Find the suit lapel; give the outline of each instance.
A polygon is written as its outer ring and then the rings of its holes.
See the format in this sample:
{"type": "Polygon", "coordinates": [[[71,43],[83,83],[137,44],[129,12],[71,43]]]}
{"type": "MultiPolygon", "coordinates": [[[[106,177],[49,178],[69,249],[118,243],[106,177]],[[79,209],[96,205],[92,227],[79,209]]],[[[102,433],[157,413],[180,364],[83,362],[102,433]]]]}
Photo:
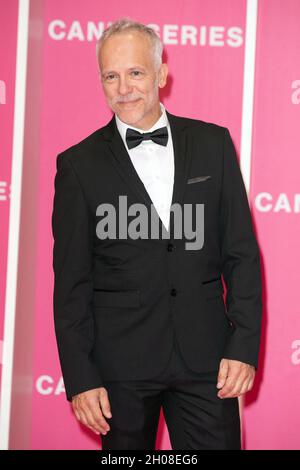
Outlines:
{"type": "Polygon", "coordinates": [[[115,117],[113,116],[107,127],[106,137],[113,159],[113,163],[122,178],[139,199],[150,208],[152,201],[146,190],[144,185],[134,167],[115,122],[115,117]]]}
{"type": "MultiPolygon", "coordinates": [[[[152,201],[132,162],[119,132],[115,120],[114,115],[105,128],[104,137],[108,144],[112,155],[112,160],[115,167],[119,174],[134,193],[147,207],[150,212],[152,201]]],[[[187,123],[185,119],[174,115],[165,110],[170,124],[172,136],[174,153],[174,182],[172,200],[172,204],[177,203],[182,204],[184,192],[186,185],[191,158],[191,146],[187,134],[187,123]]],[[[172,234],[172,216],[170,222],[170,229],[172,234]]]]}
{"type": "Polygon", "coordinates": [[[191,159],[191,147],[187,132],[187,124],[185,119],[176,116],[166,111],[167,116],[169,121],[172,135],[174,154],[174,182],[172,204],[177,203],[182,204],[191,159]]]}

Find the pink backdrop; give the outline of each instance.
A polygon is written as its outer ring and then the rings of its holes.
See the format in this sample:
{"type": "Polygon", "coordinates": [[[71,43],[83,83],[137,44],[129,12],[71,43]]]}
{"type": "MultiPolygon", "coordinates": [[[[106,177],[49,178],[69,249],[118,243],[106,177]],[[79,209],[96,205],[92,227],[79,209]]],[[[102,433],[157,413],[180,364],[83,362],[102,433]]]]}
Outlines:
{"type": "MultiPolygon", "coordinates": [[[[238,152],[240,147],[246,8],[246,0],[195,0],[171,2],[156,0],[137,4],[135,0],[102,2],[91,0],[87,3],[68,0],[39,0],[43,6],[40,21],[30,24],[32,35],[39,35],[42,49],[41,76],[35,77],[42,85],[39,122],[39,180],[37,223],[35,321],[31,436],[31,449],[99,449],[99,438],[77,423],[65,398],[54,334],[52,303],[53,285],[51,220],[56,154],[108,122],[111,116],[103,97],[97,71],[95,51],[96,35],[112,21],[124,15],[145,23],[157,25],[164,44],[170,72],[169,84],[161,97],[167,109],[172,113],[218,123],[229,128],[238,152]]],[[[265,315],[260,368],[255,388],[247,397],[244,412],[245,448],[250,449],[289,449],[300,448],[298,425],[299,418],[300,364],[299,304],[297,300],[297,285],[300,256],[297,245],[300,233],[299,154],[300,66],[300,4],[298,0],[259,0],[251,187],[250,196],[257,233],[262,253],[265,283],[265,315]]],[[[157,449],[170,449],[168,434],[162,414],[157,441],[157,449]]],[[[2,233],[6,233],[7,221],[0,202],[2,233]]],[[[9,158],[4,165],[1,161],[1,181],[4,167],[8,179],[9,158]]],[[[7,132],[5,145],[10,146],[11,136],[7,132]]],[[[0,246],[6,246],[4,236],[0,246]]],[[[11,11],[6,9],[8,19],[11,11]]]]}
{"type": "Polygon", "coordinates": [[[300,323],[299,278],[300,253],[299,249],[300,231],[300,163],[299,159],[300,139],[300,2],[296,0],[283,1],[277,0],[265,0],[260,2],[258,23],[253,144],[251,195],[260,244],[263,253],[265,285],[266,289],[265,302],[266,310],[261,357],[261,368],[256,388],[246,401],[245,414],[247,448],[300,449],[299,421],[300,417],[300,323]]]}
{"type": "Polygon", "coordinates": [[[18,0],[13,0],[9,2],[2,1],[0,4],[0,107],[0,382],[1,380],[4,315],[6,278],[7,254],[9,211],[11,170],[12,154],[13,125],[14,107],[15,79],[16,53],[17,28],[18,10],[18,0]],[[2,8],[5,2],[5,10],[2,8]]]}

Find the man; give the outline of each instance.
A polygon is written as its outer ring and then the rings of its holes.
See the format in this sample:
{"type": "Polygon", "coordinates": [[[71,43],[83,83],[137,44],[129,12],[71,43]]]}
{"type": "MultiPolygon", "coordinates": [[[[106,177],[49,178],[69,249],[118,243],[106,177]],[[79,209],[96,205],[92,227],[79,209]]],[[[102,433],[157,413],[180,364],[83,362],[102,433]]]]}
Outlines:
{"type": "Polygon", "coordinates": [[[54,297],[55,328],[66,393],[78,420],[101,436],[103,449],[154,449],[160,409],[163,409],[173,449],[240,449],[240,428],[238,398],[252,388],[258,361],[261,319],[261,281],[259,251],[253,231],[247,197],[232,141],[228,129],[211,123],[176,116],[168,112],[159,100],[159,89],[166,85],[168,69],[162,62],[162,43],[152,29],[125,18],[114,23],[102,34],[97,50],[103,91],[114,116],[108,124],[58,156],[53,215],[54,254],[53,263],[55,276],[54,297]],[[201,244],[193,246],[185,228],[194,223],[201,244]],[[138,206],[143,217],[139,219],[140,236],[136,236],[137,226],[135,215],[138,206]],[[149,225],[159,225],[159,235],[151,237],[149,225]],[[222,276],[226,285],[227,295],[224,304],[222,276]],[[124,197],[128,211],[124,216],[124,201],[124,197]],[[202,215],[200,226],[196,215],[202,215]]]}

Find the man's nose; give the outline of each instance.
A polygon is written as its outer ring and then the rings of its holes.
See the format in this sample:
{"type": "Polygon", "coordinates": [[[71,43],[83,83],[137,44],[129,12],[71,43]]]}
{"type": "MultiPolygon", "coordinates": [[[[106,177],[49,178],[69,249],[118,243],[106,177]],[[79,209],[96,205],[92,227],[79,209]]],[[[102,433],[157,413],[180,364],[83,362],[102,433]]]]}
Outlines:
{"type": "Polygon", "coordinates": [[[129,82],[127,78],[125,77],[120,77],[119,81],[119,85],[118,90],[120,94],[124,95],[128,93],[132,90],[132,87],[129,82]]]}

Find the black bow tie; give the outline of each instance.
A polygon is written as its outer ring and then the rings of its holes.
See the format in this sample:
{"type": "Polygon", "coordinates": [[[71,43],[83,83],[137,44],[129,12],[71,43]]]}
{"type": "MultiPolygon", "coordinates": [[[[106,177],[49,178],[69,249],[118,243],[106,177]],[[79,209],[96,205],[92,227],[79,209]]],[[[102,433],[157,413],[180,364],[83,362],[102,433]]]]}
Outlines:
{"type": "Polygon", "coordinates": [[[155,130],[151,132],[141,133],[131,128],[127,128],[126,135],[126,142],[129,149],[133,148],[137,146],[144,140],[151,140],[156,143],[161,145],[166,146],[168,141],[168,130],[166,126],[155,130]]]}

